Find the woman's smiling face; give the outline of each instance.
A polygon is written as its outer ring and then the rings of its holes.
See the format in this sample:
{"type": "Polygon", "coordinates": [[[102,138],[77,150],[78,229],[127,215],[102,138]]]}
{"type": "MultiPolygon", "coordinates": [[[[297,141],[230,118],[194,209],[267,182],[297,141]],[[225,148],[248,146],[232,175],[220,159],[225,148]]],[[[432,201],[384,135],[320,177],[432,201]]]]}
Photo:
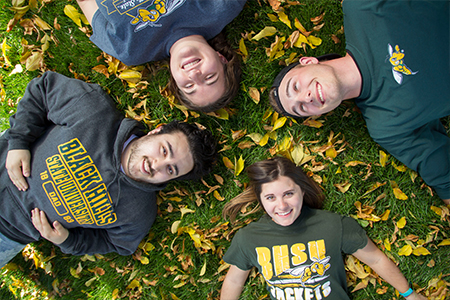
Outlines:
{"type": "Polygon", "coordinates": [[[280,176],[277,180],[261,185],[261,192],[260,196],[261,202],[266,212],[272,219],[276,223],[282,226],[289,226],[299,217],[303,204],[303,197],[304,193],[301,189],[291,178],[284,176],[280,176]]]}

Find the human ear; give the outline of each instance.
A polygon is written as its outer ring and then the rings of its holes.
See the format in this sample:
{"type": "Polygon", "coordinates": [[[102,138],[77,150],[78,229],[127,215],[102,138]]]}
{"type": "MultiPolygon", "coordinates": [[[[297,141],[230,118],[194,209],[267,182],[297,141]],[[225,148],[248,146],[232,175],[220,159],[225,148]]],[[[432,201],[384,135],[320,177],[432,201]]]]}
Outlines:
{"type": "Polygon", "coordinates": [[[150,135],[159,133],[162,129],[163,126],[160,126],[156,128],[147,133],[147,135],[150,135]]]}
{"type": "Polygon", "coordinates": [[[303,65],[314,64],[318,64],[319,61],[318,60],[316,57],[301,57],[299,61],[300,64],[303,65]]]}
{"type": "Polygon", "coordinates": [[[228,62],[228,60],[218,51],[216,51],[218,55],[220,60],[222,63],[223,64],[227,64],[228,62]]]}

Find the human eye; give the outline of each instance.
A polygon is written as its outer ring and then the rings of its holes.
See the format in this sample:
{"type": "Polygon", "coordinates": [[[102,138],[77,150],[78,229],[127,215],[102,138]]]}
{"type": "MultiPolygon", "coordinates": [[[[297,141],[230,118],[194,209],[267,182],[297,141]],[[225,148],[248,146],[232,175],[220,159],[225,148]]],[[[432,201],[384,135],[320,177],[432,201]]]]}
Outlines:
{"type": "Polygon", "coordinates": [[[172,166],[168,166],[167,169],[167,171],[169,175],[173,175],[174,174],[174,170],[172,166]]]}
{"type": "Polygon", "coordinates": [[[163,146],[162,149],[163,155],[164,157],[167,156],[167,151],[166,147],[163,146]]]}
{"type": "Polygon", "coordinates": [[[306,108],[304,104],[303,103],[299,105],[301,113],[302,112],[306,112],[306,108]]]}
{"type": "Polygon", "coordinates": [[[268,201],[272,201],[276,198],[272,195],[268,195],[264,198],[268,201]]]}
{"type": "Polygon", "coordinates": [[[193,83],[187,83],[185,86],[185,88],[189,88],[188,89],[193,87],[193,83]]]}
{"type": "Polygon", "coordinates": [[[284,194],[286,197],[291,197],[295,194],[291,191],[289,191],[284,194]]]}

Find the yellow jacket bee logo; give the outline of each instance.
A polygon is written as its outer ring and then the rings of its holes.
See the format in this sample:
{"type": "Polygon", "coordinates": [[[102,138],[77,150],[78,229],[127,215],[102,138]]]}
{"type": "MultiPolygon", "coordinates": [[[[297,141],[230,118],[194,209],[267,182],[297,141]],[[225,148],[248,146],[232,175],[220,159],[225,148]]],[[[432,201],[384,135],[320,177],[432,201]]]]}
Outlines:
{"type": "Polygon", "coordinates": [[[392,66],[392,70],[393,76],[396,81],[398,84],[402,84],[403,79],[403,75],[414,75],[418,72],[414,72],[409,68],[408,68],[404,62],[404,56],[405,58],[404,50],[400,50],[400,48],[397,44],[394,48],[389,44],[388,43],[389,61],[392,66]]]}

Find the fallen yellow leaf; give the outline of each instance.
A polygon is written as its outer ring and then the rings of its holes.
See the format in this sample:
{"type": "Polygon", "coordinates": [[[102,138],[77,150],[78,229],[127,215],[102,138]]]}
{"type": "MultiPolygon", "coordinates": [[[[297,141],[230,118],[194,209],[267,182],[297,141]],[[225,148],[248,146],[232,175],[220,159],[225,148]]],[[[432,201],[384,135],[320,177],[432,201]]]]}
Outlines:
{"type": "Polygon", "coordinates": [[[396,198],[400,200],[407,200],[408,198],[409,197],[398,188],[393,188],[393,191],[396,198]]]}
{"type": "Polygon", "coordinates": [[[399,250],[398,254],[401,256],[407,256],[411,255],[412,251],[412,247],[408,244],[404,246],[399,250]]]}
{"type": "Polygon", "coordinates": [[[400,229],[404,228],[406,224],[406,219],[407,218],[403,217],[397,222],[397,227],[400,229]]]}
{"type": "Polygon", "coordinates": [[[382,167],[386,167],[385,166],[388,159],[388,156],[384,151],[380,150],[379,152],[380,156],[380,164],[382,167]]]}
{"type": "Polygon", "coordinates": [[[253,39],[257,41],[258,41],[263,38],[266,37],[274,35],[277,31],[277,30],[275,27],[271,26],[267,26],[252,38],[253,39]]]}
{"type": "Polygon", "coordinates": [[[418,247],[412,251],[412,255],[413,254],[417,256],[421,256],[430,255],[431,253],[426,248],[422,247],[418,247]]]}
{"type": "Polygon", "coordinates": [[[450,239],[444,239],[443,241],[438,244],[438,246],[450,246],[450,239]]]}
{"type": "Polygon", "coordinates": [[[229,158],[225,157],[223,157],[223,162],[225,166],[229,169],[235,170],[234,169],[234,165],[229,158]]]}
{"type": "Polygon", "coordinates": [[[260,100],[260,93],[258,89],[253,87],[250,87],[248,92],[251,99],[257,104],[259,104],[260,100]]]}
{"type": "Polygon", "coordinates": [[[288,17],[283,11],[279,11],[278,13],[277,11],[280,20],[290,28],[292,28],[291,23],[288,17]]]}
{"type": "Polygon", "coordinates": [[[237,161],[235,165],[235,176],[237,176],[241,173],[244,168],[244,165],[245,161],[242,157],[242,154],[239,159],[237,161]]]}

